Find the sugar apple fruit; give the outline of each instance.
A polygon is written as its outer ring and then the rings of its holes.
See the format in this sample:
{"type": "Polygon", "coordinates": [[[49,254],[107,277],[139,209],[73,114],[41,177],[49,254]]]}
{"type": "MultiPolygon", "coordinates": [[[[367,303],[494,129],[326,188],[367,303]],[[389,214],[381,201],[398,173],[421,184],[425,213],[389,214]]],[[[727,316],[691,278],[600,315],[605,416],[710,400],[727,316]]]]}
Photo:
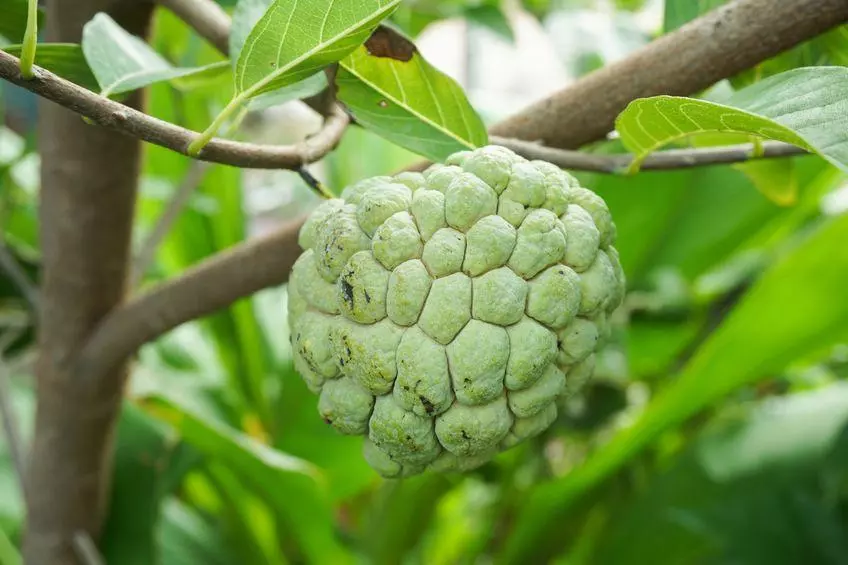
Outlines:
{"type": "Polygon", "coordinates": [[[614,244],[615,227],[605,202],[555,165],[540,161],[529,161],[502,147],[491,146],[458,153],[423,172],[371,178],[346,187],[339,198],[323,202],[311,215],[299,233],[299,245],[305,250],[293,267],[289,284],[288,311],[295,367],[312,391],[320,395],[318,410],[325,421],[344,434],[364,435],[364,458],[384,477],[408,476],[427,471],[465,471],[485,463],[502,450],[544,431],[557,417],[557,399],[574,393],[592,376],[595,352],[609,330],[608,316],[623,300],[625,281],[614,244]]]}

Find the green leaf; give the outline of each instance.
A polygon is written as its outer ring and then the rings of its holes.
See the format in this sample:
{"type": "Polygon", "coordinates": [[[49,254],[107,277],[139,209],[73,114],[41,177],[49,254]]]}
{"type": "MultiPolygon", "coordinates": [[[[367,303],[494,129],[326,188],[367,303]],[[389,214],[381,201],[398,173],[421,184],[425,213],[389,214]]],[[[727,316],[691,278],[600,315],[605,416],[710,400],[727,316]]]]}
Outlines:
{"type": "Polygon", "coordinates": [[[460,86],[452,79],[431,66],[420,54],[410,41],[386,26],[380,26],[366,43],[341,62],[336,76],[337,96],[353,114],[357,122],[399,145],[433,160],[439,161],[456,151],[476,148],[488,144],[488,137],[484,124],[467,100],[460,86]]]}
{"type": "Polygon", "coordinates": [[[358,495],[377,479],[377,475],[367,464],[362,455],[363,437],[347,436],[338,433],[318,416],[318,396],[309,391],[301,377],[288,361],[285,372],[279,376],[284,391],[274,408],[279,416],[279,433],[275,435],[275,445],[280,449],[308,460],[321,468],[327,480],[329,493],[333,500],[341,501],[358,495]]]}
{"type": "Polygon", "coordinates": [[[843,215],[820,227],[808,239],[770,267],[739,304],[697,352],[678,377],[652,401],[639,418],[630,426],[619,431],[610,442],[602,446],[584,463],[565,476],[534,488],[516,520],[516,527],[505,548],[502,562],[544,561],[535,558],[554,550],[557,518],[563,516],[580,497],[586,495],[637,455],[665,431],[676,426],[733,391],[781,369],[796,359],[821,350],[840,340],[848,326],[848,301],[838,299],[844,293],[845,275],[848,269],[848,215],[843,215]]]}
{"type": "Polygon", "coordinates": [[[162,522],[158,531],[161,548],[161,565],[228,565],[239,562],[217,530],[195,510],[179,500],[173,498],[165,501],[162,512],[162,522]]]}
{"type": "Polygon", "coordinates": [[[615,6],[619,9],[629,11],[636,12],[640,10],[645,6],[646,0],[615,0],[615,6]]]}
{"type": "Polygon", "coordinates": [[[229,53],[234,69],[240,57],[241,52],[248,37],[253,29],[275,0],[239,0],[232,13],[231,22],[231,28],[229,38],[229,53]]]}
{"type": "Polygon", "coordinates": [[[399,481],[387,481],[382,483],[375,495],[374,500],[365,510],[362,535],[371,564],[386,565],[402,563],[412,548],[416,547],[433,519],[439,499],[450,489],[451,484],[445,477],[438,474],[428,474],[399,481]]]}
{"type": "Polygon", "coordinates": [[[317,468],[306,461],[275,450],[216,421],[204,417],[177,398],[170,398],[170,393],[160,392],[146,399],[152,404],[151,410],[175,427],[186,442],[192,445],[208,458],[219,460],[254,489],[257,495],[265,498],[280,515],[309,558],[310,563],[346,563],[346,554],[335,538],[330,504],[323,485],[323,478],[317,468]]]}
{"type": "MultiPolygon", "coordinates": [[[[773,202],[779,205],[784,206],[795,204],[797,200],[799,185],[796,167],[796,159],[791,158],[753,160],[730,165],[735,169],[741,172],[750,180],[754,187],[773,202]]],[[[710,133],[698,135],[691,140],[693,147],[712,147],[732,144],[759,143],[759,138],[731,133],[710,133]]]]}
{"type": "Polygon", "coordinates": [[[733,167],[745,174],[758,190],[772,201],[783,206],[795,204],[798,196],[798,181],[793,159],[783,158],[745,162],[733,165],[733,167]]]}
{"type": "Polygon", "coordinates": [[[250,97],[303,80],[323,68],[340,60],[364,41],[381,20],[389,16],[401,0],[312,0],[308,1],[286,0],[275,0],[255,25],[246,39],[237,61],[234,75],[236,91],[250,97]]]}
{"type": "Polygon", "coordinates": [[[844,97],[848,89],[848,67],[813,67],[797,69],[773,76],[736,93],[724,104],[680,97],[662,96],[635,100],[617,117],[616,126],[625,146],[636,155],[630,170],[637,170],[642,159],[663,145],[695,134],[717,132],[740,133],[793,144],[817,153],[841,169],[848,172],[848,98],[844,97]]]}
{"type": "Polygon", "coordinates": [[[5,532],[0,527],[0,565],[21,565],[22,561],[21,556],[5,532]]]}
{"type": "Polygon", "coordinates": [[[512,27],[505,13],[499,5],[487,4],[483,4],[468,8],[465,12],[465,17],[475,24],[490,30],[508,42],[514,43],[515,37],[512,27]]]}
{"type": "MultiPolygon", "coordinates": [[[[765,563],[776,565],[803,563],[841,563],[848,555],[843,522],[839,515],[840,502],[831,495],[826,473],[834,455],[844,454],[845,424],[848,419],[848,387],[842,382],[813,391],[734,406],[715,419],[659,473],[655,473],[620,507],[613,508],[614,515],[603,532],[603,541],[588,561],[597,565],[628,563],[648,563],[655,565],[690,563],[765,563]]],[[[844,466],[837,466],[836,473],[844,474],[844,466]]]]}
{"type": "Polygon", "coordinates": [[[848,383],[839,382],[818,390],[796,394],[786,397],[776,397],[759,403],[754,409],[743,415],[731,415],[721,421],[722,425],[703,437],[698,445],[699,461],[712,479],[724,482],[751,475],[766,467],[776,468],[790,466],[801,460],[805,461],[821,459],[832,450],[848,420],[848,383]]]}
{"type": "Polygon", "coordinates": [[[165,494],[161,488],[163,472],[167,466],[172,446],[167,437],[167,429],[131,403],[125,403],[118,426],[110,506],[100,544],[100,550],[108,563],[120,563],[128,565],[145,565],[157,562],[158,542],[155,535],[159,517],[161,499],[165,494]]]}
{"type": "MultiPolygon", "coordinates": [[[[196,156],[230,118],[251,98],[304,80],[343,58],[363,42],[378,24],[395,10],[401,0],[312,0],[308,1],[288,0],[274,0],[253,27],[240,50],[234,71],[235,96],[199,137],[189,144],[187,151],[189,155],[196,156]]],[[[240,19],[250,23],[259,7],[258,0],[247,0],[252,3],[244,7],[240,19]]],[[[240,36],[235,39],[234,47],[238,50],[240,36]]],[[[243,33],[245,24],[239,24],[239,34],[243,33]]]]}
{"type": "MultiPolygon", "coordinates": [[[[99,85],[86,60],[80,45],[68,43],[40,43],[36,52],[35,64],[61,77],[78,85],[93,91],[99,91],[99,85]]],[[[21,56],[22,45],[10,45],[1,49],[15,56],[21,56]]]]}
{"type": "Polygon", "coordinates": [[[819,37],[820,42],[822,47],[828,55],[833,64],[848,66],[848,25],[842,25],[819,37]]]}
{"type": "MultiPolygon", "coordinates": [[[[2,18],[0,18],[0,35],[12,42],[19,43],[23,41],[27,20],[27,11],[28,5],[27,0],[2,0],[0,3],[0,13],[2,13],[2,18]]],[[[44,10],[38,9],[38,28],[42,29],[44,21],[44,10]]]]}
{"type": "Polygon", "coordinates": [[[212,464],[207,467],[205,475],[219,497],[225,510],[221,513],[226,530],[237,542],[238,547],[242,549],[241,553],[247,553],[245,561],[252,563],[264,563],[278,565],[288,565],[288,561],[281,551],[277,529],[276,518],[263,499],[250,492],[239,478],[225,466],[212,464]]]}
{"type": "Polygon", "coordinates": [[[104,13],[98,13],[83,27],[82,47],[85,57],[97,80],[103,96],[122,94],[159,82],[185,78],[194,75],[201,75],[204,79],[214,74],[225,72],[230,65],[226,60],[201,67],[189,68],[180,68],[174,67],[152,49],[141,39],[132,35],[119,26],[111,17],[104,13]]]}
{"type": "Polygon", "coordinates": [[[252,99],[248,106],[251,111],[260,111],[275,106],[281,105],[294,100],[306,98],[318,94],[327,88],[328,84],[326,74],[322,71],[319,72],[299,82],[258,96],[252,99]]]}
{"type": "Polygon", "coordinates": [[[671,32],[699,16],[724,4],[728,0],[665,0],[664,27],[665,33],[671,32]]]}

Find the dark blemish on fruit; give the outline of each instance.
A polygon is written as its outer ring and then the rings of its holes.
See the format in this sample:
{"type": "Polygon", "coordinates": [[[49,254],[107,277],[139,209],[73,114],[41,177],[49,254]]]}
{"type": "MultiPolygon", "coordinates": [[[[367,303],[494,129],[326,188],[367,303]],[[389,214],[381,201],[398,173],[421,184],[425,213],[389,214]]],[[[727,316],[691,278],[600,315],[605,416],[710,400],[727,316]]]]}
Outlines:
{"type": "Polygon", "coordinates": [[[419,395],[419,399],[428,415],[432,414],[434,412],[435,408],[434,404],[427,398],[423,395],[419,395]]]}
{"type": "Polygon", "coordinates": [[[364,292],[364,296],[366,303],[370,303],[371,302],[371,298],[370,295],[366,289],[364,292]]]}
{"type": "Polygon", "coordinates": [[[379,26],[372,34],[369,39],[365,42],[365,46],[369,54],[376,57],[389,58],[404,62],[410,61],[417,50],[414,44],[397,32],[385,26],[379,26]]]}
{"type": "Polygon", "coordinates": [[[461,430],[461,435],[464,440],[469,440],[471,439],[468,435],[466,431],[464,430],[465,429],[461,430]]]}
{"type": "Polygon", "coordinates": [[[353,309],[354,296],[353,298],[353,287],[346,279],[342,278],[341,281],[341,287],[344,301],[353,309]]]}
{"type": "Polygon", "coordinates": [[[326,424],[331,425],[332,425],[333,421],[330,417],[324,417],[323,419],[326,424]]]}

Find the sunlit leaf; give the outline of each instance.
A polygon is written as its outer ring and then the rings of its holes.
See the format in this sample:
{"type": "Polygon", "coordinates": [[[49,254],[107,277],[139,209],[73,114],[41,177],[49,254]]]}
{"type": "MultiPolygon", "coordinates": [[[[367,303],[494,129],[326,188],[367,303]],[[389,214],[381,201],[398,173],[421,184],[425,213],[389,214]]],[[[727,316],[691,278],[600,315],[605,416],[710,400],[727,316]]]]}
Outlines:
{"type": "Polygon", "coordinates": [[[380,26],[366,43],[341,62],[336,78],[338,100],[346,105],[359,123],[395,143],[431,159],[440,160],[457,151],[471,149],[484,145],[489,141],[485,126],[467,100],[460,86],[452,79],[431,66],[420,54],[411,42],[388,27],[380,26]]]}
{"type": "MultiPolygon", "coordinates": [[[[22,43],[27,21],[27,0],[0,0],[0,29],[0,35],[14,43],[22,43]]],[[[44,21],[44,9],[38,9],[38,28],[42,29],[44,21]]]]}
{"type": "Polygon", "coordinates": [[[17,549],[2,528],[0,528],[0,565],[21,565],[22,561],[21,557],[17,549]]]}
{"type": "Polygon", "coordinates": [[[235,68],[235,92],[253,96],[292,84],[311,76],[324,67],[338,61],[364,42],[372,30],[398,6],[400,0],[314,0],[308,1],[274,0],[246,38],[235,68]]]}
{"type": "MultiPolygon", "coordinates": [[[[78,85],[93,91],[99,91],[99,85],[86,60],[80,44],[50,43],[39,43],[36,53],[35,64],[61,77],[78,85]]],[[[15,56],[20,56],[22,45],[11,45],[1,49],[15,56]]]]}
{"type": "MultiPolygon", "coordinates": [[[[796,159],[792,158],[752,160],[731,165],[735,169],[743,173],[759,191],[773,202],[784,207],[796,203],[799,189],[798,175],[796,169],[796,159]]],[[[735,144],[756,143],[759,138],[733,133],[707,133],[694,136],[690,140],[694,147],[710,147],[735,144]]]]}
{"type": "Polygon", "coordinates": [[[258,22],[266,12],[274,0],[239,0],[236,5],[232,13],[231,22],[231,28],[229,38],[229,54],[234,68],[240,57],[241,52],[247,39],[251,32],[258,22]]]}
{"type": "Polygon", "coordinates": [[[848,263],[848,215],[844,215],[823,226],[769,269],[697,352],[678,377],[652,401],[640,418],[599,449],[583,464],[565,476],[534,488],[528,503],[524,505],[506,546],[502,561],[508,563],[525,559],[530,561],[553,550],[556,545],[552,530],[558,522],[555,518],[564,515],[580,497],[586,495],[640,452],[663,432],[679,424],[732,391],[781,369],[797,358],[818,351],[841,339],[848,327],[848,301],[838,299],[843,293],[848,263]]]}
{"type": "Polygon", "coordinates": [[[634,100],[616,119],[616,128],[621,135],[624,145],[637,156],[630,170],[636,170],[639,164],[647,155],[668,143],[694,134],[714,132],[742,133],[796,145],[817,153],[841,169],[848,171],[848,99],[844,94],[848,89],[848,67],[814,67],[793,70],[769,78],[736,93],[724,104],[680,97],[663,96],[634,100]]]}
{"type": "Polygon", "coordinates": [[[833,64],[848,66],[848,24],[833,29],[818,38],[819,42],[830,58],[833,64]]]}
{"type": "Polygon", "coordinates": [[[82,49],[104,96],[115,95],[128,92],[159,82],[186,78],[192,75],[200,75],[205,78],[218,73],[224,73],[229,67],[229,62],[223,61],[197,68],[180,68],[174,67],[149,47],[147,43],[127,32],[105,13],[99,13],[83,27],[82,49]]]}
{"type": "Polygon", "coordinates": [[[620,9],[630,11],[640,11],[644,6],[647,0],[615,0],[615,6],[620,9]]]}
{"type": "Polygon", "coordinates": [[[768,160],[756,160],[734,165],[735,168],[747,176],[757,189],[777,204],[784,205],[791,205],[797,201],[798,189],[798,181],[793,159],[770,159],[768,160]]]}

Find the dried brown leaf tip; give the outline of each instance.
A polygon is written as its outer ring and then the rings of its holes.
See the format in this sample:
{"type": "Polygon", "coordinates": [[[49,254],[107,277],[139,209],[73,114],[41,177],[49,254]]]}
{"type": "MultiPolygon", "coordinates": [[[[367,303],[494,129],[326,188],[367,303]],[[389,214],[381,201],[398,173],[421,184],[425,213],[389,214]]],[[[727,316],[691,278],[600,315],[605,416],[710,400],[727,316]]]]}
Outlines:
{"type": "Polygon", "coordinates": [[[386,26],[379,26],[364,44],[370,55],[378,57],[389,58],[404,62],[410,61],[417,50],[414,44],[408,39],[399,33],[386,26]]]}

